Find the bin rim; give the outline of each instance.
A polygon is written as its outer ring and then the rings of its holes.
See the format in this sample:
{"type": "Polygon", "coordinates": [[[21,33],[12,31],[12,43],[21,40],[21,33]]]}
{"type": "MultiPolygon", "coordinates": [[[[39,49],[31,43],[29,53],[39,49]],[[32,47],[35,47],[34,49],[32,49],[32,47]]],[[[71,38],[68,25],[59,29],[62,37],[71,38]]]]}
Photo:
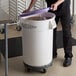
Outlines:
{"type": "Polygon", "coordinates": [[[27,21],[32,21],[30,22],[35,21],[33,22],[37,21],[36,22],[42,21],[46,21],[50,20],[55,19],[56,15],[54,13],[50,12],[45,12],[43,13],[35,14],[28,16],[21,17],[21,20],[25,20],[24,19],[27,21]],[[42,14],[46,14],[44,13],[48,13],[53,15],[53,17],[48,19],[38,20],[31,20],[33,19],[29,20],[28,18],[41,15],[42,14]]]}

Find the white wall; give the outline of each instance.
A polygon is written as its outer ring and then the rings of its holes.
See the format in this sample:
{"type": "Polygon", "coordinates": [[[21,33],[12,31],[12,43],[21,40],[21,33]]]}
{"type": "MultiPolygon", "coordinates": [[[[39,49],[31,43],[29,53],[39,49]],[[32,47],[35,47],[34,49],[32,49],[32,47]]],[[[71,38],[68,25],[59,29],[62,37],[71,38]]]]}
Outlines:
{"type": "Polygon", "coordinates": [[[71,6],[70,4],[71,14],[72,14],[76,15],[76,0],[72,0],[71,1],[71,6]],[[73,5],[74,7],[74,13],[73,10],[73,5]],[[74,1],[74,5],[73,2],[74,1]]]}
{"type": "Polygon", "coordinates": [[[0,7],[7,13],[9,13],[9,0],[0,0],[1,4],[0,2],[0,7]]]}
{"type": "Polygon", "coordinates": [[[76,0],[74,0],[74,8],[75,6],[74,10],[75,12],[74,13],[76,16],[76,0]]]}
{"type": "Polygon", "coordinates": [[[72,6],[72,0],[71,0],[71,4],[70,6],[71,12],[71,16],[72,14],[72,8],[73,4],[72,6]]]}

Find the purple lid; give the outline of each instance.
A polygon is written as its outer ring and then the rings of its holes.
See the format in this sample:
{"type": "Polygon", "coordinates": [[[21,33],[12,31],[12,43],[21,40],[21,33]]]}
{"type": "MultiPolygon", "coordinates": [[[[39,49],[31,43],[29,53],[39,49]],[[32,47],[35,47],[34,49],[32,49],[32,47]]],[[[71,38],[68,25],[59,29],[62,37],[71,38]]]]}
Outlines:
{"type": "Polygon", "coordinates": [[[19,16],[22,17],[31,15],[36,14],[47,12],[49,12],[47,11],[51,9],[49,7],[47,8],[40,9],[38,10],[32,11],[25,13],[23,13],[19,16]]]}

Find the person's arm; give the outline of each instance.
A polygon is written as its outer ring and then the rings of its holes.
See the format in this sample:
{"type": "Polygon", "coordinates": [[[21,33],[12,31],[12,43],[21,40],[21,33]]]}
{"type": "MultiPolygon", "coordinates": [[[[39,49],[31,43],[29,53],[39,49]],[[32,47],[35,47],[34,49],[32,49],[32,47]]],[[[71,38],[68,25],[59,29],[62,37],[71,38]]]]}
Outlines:
{"type": "Polygon", "coordinates": [[[25,10],[22,12],[28,12],[35,4],[37,0],[31,0],[29,7],[25,10]]]}
{"type": "Polygon", "coordinates": [[[58,6],[66,0],[58,0],[55,4],[58,6]]]}
{"type": "Polygon", "coordinates": [[[53,11],[57,10],[58,6],[66,0],[58,0],[58,1],[51,5],[51,7],[53,11]]]}

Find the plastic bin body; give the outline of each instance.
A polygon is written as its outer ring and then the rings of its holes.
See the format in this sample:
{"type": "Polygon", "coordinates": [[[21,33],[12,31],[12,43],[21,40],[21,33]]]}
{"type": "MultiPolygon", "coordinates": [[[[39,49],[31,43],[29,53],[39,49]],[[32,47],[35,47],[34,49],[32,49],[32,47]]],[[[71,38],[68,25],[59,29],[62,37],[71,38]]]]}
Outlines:
{"type": "Polygon", "coordinates": [[[50,65],[52,62],[52,58],[53,44],[53,30],[56,26],[55,20],[53,19],[55,19],[55,15],[52,13],[41,13],[43,14],[34,15],[26,17],[22,18],[24,17],[21,18],[22,30],[22,37],[23,51],[23,59],[24,63],[30,66],[35,67],[42,67],[50,65]],[[36,16],[41,16],[45,18],[49,17],[49,19],[39,20],[28,19],[31,17],[35,17],[36,16]]]}

